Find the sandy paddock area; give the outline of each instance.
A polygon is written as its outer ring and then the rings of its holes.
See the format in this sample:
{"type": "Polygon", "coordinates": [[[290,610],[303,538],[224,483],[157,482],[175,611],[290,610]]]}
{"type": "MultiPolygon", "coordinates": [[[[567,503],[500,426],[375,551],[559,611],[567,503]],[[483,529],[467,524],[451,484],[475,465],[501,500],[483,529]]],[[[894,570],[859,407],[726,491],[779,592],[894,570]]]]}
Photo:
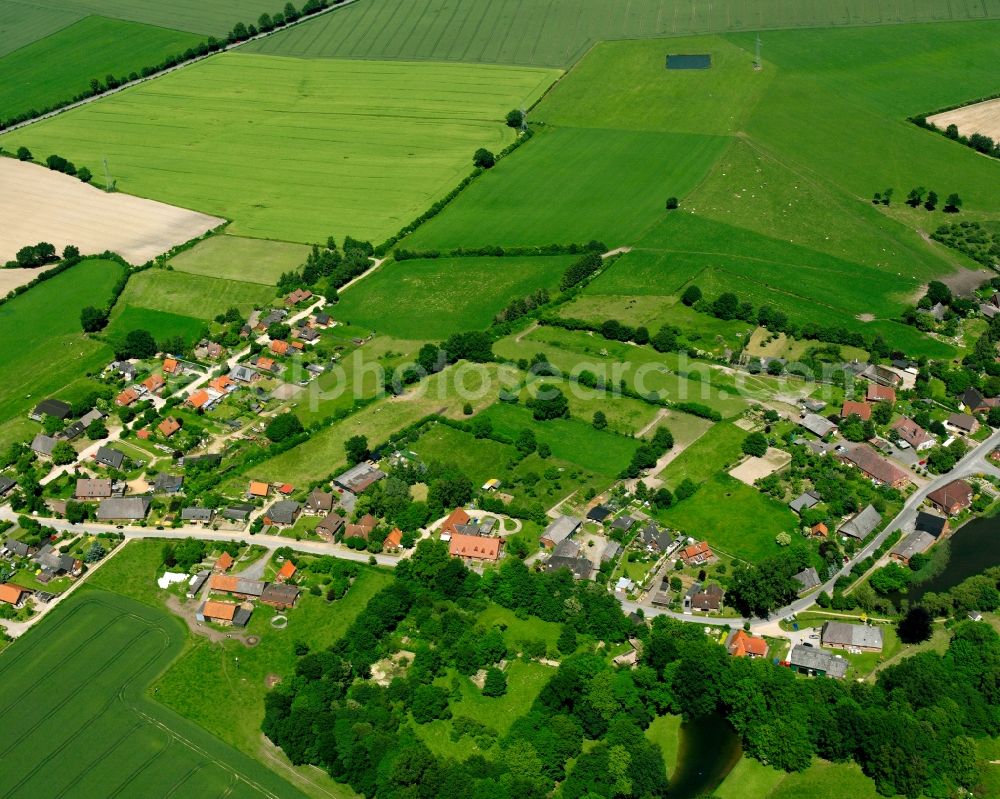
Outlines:
{"type": "Polygon", "coordinates": [[[749,457],[730,471],[729,475],[750,486],[757,480],[776,472],[785,467],[791,460],[791,455],[784,451],[773,447],[768,449],[764,457],[749,457]]]}
{"type": "Polygon", "coordinates": [[[969,136],[975,133],[983,134],[996,140],[1000,139],[1000,98],[998,98],[955,109],[928,117],[927,120],[943,131],[951,124],[956,125],[961,135],[969,136]]]}
{"type": "Polygon", "coordinates": [[[121,193],[108,193],[83,183],[76,178],[53,171],[38,165],[9,158],[0,159],[0,261],[12,260],[20,248],[43,241],[50,242],[59,250],[68,244],[76,245],[86,255],[112,250],[133,264],[142,264],[163,253],[222,224],[225,220],[174,206],[121,193]]]}

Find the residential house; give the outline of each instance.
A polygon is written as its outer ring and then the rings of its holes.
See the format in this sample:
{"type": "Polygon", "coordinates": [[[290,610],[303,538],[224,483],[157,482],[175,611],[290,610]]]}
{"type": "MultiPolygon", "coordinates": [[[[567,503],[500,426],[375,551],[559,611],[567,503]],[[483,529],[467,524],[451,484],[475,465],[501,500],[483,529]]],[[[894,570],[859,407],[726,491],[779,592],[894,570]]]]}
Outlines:
{"type": "Polygon", "coordinates": [[[204,409],[209,406],[212,400],[212,396],[204,389],[199,389],[188,396],[185,401],[189,406],[195,410],[204,409]]]}
{"type": "Polygon", "coordinates": [[[885,386],[898,387],[902,382],[902,377],[891,369],[875,364],[870,364],[860,372],[860,376],[870,381],[878,383],[885,386]]]}
{"type": "Polygon", "coordinates": [[[810,527],[810,536],[817,537],[826,538],[829,531],[827,525],[822,522],[818,522],[810,527]]]}
{"type": "Polygon", "coordinates": [[[36,550],[27,544],[14,538],[8,537],[5,541],[3,547],[4,553],[9,556],[20,557],[28,557],[33,554],[36,550]]]}
{"type": "Polygon", "coordinates": [[[578,541],[571,539],[565,539],[553,548],[552,557],[573,558],[579,556],[581,545],[578,541]]]}
{"type": "Polygon", "coordinates": [[[503,544],[503,540],[499,538],[487,538],[479,536],[471,536],[459,534],[453,534],[449,542],[449,554],[453,557],[457,557],[467,561],[493,562],[498,561],[503,544]]]}
{"type": "Polygon", "coordinates": [[[689,608],[693,612],[716,612],[720,610],[722,606],[724,591],[720,586],[713,584],[702,589],[699,585],[697,591],[690,593],[689,608]]]}
{"type": "Polygon", "coordinates": [[[221,555],[216,560],[213,566],[213,570],[222,573],[226,572],[234,566],[235,561],[232,555],[227,551],[223,551],[221,555]]]}
{"type": "Polygon", "coordinates": [[[324,518],[315,529],[316,534],[328,542],[332,542],[339,531],[344,527],[346,520],[338,514],[332,513],[324,518]]]}
{"type": "Polygon", "coordinates": [[[89,411],[80,418],[80,423],[85,429],[90,426],[93,422],[101,420],[105,418],[105,414],[101,411],[95,408],[89,411]]]}
{"type": "Polygon", "coordinates": [[[641,529],[639,534],[639,538],[644,547],[650,552],[655,553],[662,553],[668,550],[672,542],[672,537],[668,531],[662,530],[654,523],[650,522],[641,529]]]}
{"type": "Polygon", "coordinates": [[[269,495],[270,487],[268,483],[259,481],[250,481],[248,491],[249,496],[257,498],[265,498],[269,495]]]}
{"type": "Polygon", "coordinates": [[[933,447],[936,443],[936,439],[921,427],[913,420],[906,417],[903,417],[894,422],[891,429],[895,430],[900,439],[905,442],[915,450],[919,452],[933,447]]]}
{"type": "Polygon", "coordinates": [[[278,571],[275,577],[275,581],[278,583],[285,583],[295,575],[297,568],[295,564],[290,560],[286,560],[278,571]]]}
{"type": "Polygon", "coordinates": [[[934,543],[936,538],[927,532],[915,531],[903,537],[889,553],[890,559],[908,566],[913,555],[925,553],[934,543]]]}
{"type": "Polygon", "coordinates": [[[788,657],[789,666],[797,672],[811,676],[825,676],[840,680],[846,675],[849,664],[844,658],[818,649],[800,644],[793,647],[788,657]]]}
{"type": "Polygon", "coordinates": [[[565,568],[570,570],[573,575],[574,579],[586,580],[590,579],[594,570],[592,562],[588,558],[557,556],[554,555],[546,561],[545,567],[546,571],[552,572],[565,568]]]}
{"type": "Polygon", "coordinates": [[[224,593],[244,599],[260,598],[267,583],[260,581],[243,578],[237,575],[228,575],[217,573],[210,576],[209,585],[212,592],[224,593]]]}
{"type": "Polygon", "coordinates": [[[72,406],[68,403],[55,399],[46,399],[37,404],[29,415],[29,418],[39,422],[44,421],[45,416],[52,416],[60,420],[64,420],[72,415],[72,406]]]}
{"type": "Polygon", "coordinates": [[[323,327],[329,327],[333,321],[330,315],[319,310],[313,317],[315,325],[323,327]]]}
{"type": "Polygon", "coordinates": [[[15,480],[4,475],[0,475],[0,497],[4,497],[8,494],[15,488],[17,484],[15,480]]]}
{"type": "Polygon", "coordinates": [[[300,595],[300,589],[296,586],[288,584],[281,584],[274,583],[266,585],[260,596],[260,601],[265,604],[280,610],[285,610],[294,607],[300,595]]]}
{"type": "Polygon", "coordinates": [[[296,289],[285,297],[284,301],[287,306],[292,306],[309,299],[313,296],[309,290],[298,288],[300,289],[296,289]]]}
{"type": "Polygon", "coordinates": [[[298,338],[302,341],[311,343],[316,341],[320,338],[320,334],[315,329],[308,327],[299,329],[298,334],[298,338]]]}
{"type": "Polygon", "coordinates": [[[80,420],[67,426],[61,431],[57,433],[55,437],[63,440],[72,441],[80,437],[84,433],[86,428],[80,420]]]}
{"type": "Polygon", "coordinates": [[[629,531],[636,523],[636,519],[635,519],[629,515],[623,515],[615,520],[611,525],[613,529],[625,532],[629,531]]]}
{"type": "Polygon", "coordinates": [[[151,502],[150,498],[146,496],[105,499],[101,501],[97,513],[98,521],[136,521],[145,519],[149,511],[151,502]]]}
{"type": "Polygon", "coordinates": [[[824,647],[843,649],[851,649],[871,652],[882,651],[883,645],[883,636],[881,628],[860,624],[852,624],[834,621],[829,621],[823,624],[821,635],[821,642],[824,647]]]}
{"type": "Polygon", "coordinates": [[[332,511],[334,504],[334,496],[332,492],[325,492],[318,488],[311,492],[306,501],[305,506],[306,511],[313,514],[328,514],[332,511]]]}
{"type": "Polygon", "coordinates": [[[115,361],[110,364],[110,370],[122,377],[127,381],[131,381],[135,379],[137,375],[137,369],[135,365],[127,361],[115,361]]]}
{"type": "Polygon", "coordinates": [[[157,476],[153,487],[154,493],[171,494],[176,494],[180,492],[183,485],[184,476],[179,476],[171,475],[165,472],[161,472],[157,476]]]}
{"type": "Polygon", "coordinates": [[[236,387],[232,379],[227,375],[223,375],[211,380],[208,386],[221,394],[231,393],[236,387]]]}
{"type": "Polygon", "coordinates": [[[947,537],[950,531],[950,524],[947,518],[922,511],[918,511],[914,527],[915,531],[928,533],[935,538],[947,537]]]}
{"type": "Polygon", "coordinates": [[[249,520],[249,517],[253,510],[253,506],[245,504],[236,504],[225,509],[222,514],[223,518],[232,522],[245,522],[249,520]]]}
{"type": "Polygon", "coordinates": [[[96,463],[105,467],[117,470],[121,469],[125,459],[124,453],[110,447],[102,446],[98,450],[95,456],[96,463]]]}
{"type": "Polygon", "coordinates": [[[798,497],[789,503],[789,508],[800,515],[804,511],[812,508],[818,504],[821,500],[820,495],[814,491],[808,491],[803,493],[798,497]]]}
{"type": "Polygon", "coordinates": [[[206,570],[200,570],[197,574],[192,576],[189,581],[189,585],[186,594],[187,598],[193,598],[198,595],[210,576],[210,571],[206,570]]]}
{"type": "Polygon", "coordinates": [[[876,383],[871,383],[867,386],[866,399],[869,403],[887,402],[895,404],[896,400],[896,394],[894,388],[876,383]]]}
{"type": "Polygon", "coordinates": [[[490,478],[482,485],[481,490],[485,492],[489,492],[498,490],[502,486],[502,482],[497,478],[490,478]]]}
{"type": "Polygon", "coordinates": [[[68,555],[60,553],[53,548],[51,544],[45,544],[31,559],[41,568],[42,572],[38,577],[41,582],[46,583],[55,577],[66,574],[75,578],[80,576],[83,572],[83,562],[75,559],[68,555]]]}
{"type": "Polygon", "coordinates": [[[462,508],[455,508],[438,528],[443,540],[444,536],[453,536],[461,533],[457,528],[468,524],[471,520],[469,514],[462,508]]]}
{"type": "Polygon", "coordinates": [[[853,415],[857,416],[864,421],[870,420],[872,412],[872,406],[866,402],[862,401],[845,400],[842,407],[841,414],[841,418],[847,418],[853,415]]]}
{"type": "Polygon", "coordinates": [[[402,541],[403,533],[398,527],[394,527],[386,537],[383,543],[383,551],[398,551],[402,546],[402,541]]]}
{"type": "Polygon", "coordinates": [[[272,504],[264,514],[264,523],[281,526],[292,526],[296,521],[301,511],[301,505],[297,502],[293,500],[279,500],[272,504]]]}
{"type": "Polygon", "coordinates": [[[753,636],[741,629],[731,632],[727,639],[726,646],[728,653],[735,657],[760,658],[766,658],[768,650],[768,645],[765,639],[753,636]]]}
{"type": "Polygon", "coordinates": [[[97,499],[104,499],[112,497],[112,481],[109,479],[95,479],[81,478],[77,480],[74,495],[76,499],[86,500],[97,499]]]}
{"type": "Polygon", "coordinates": [[[168,357],[163,362],[162,370],[166,374],[175,375],[179,375],[183,373],[183,366],[177,359],[168,357]]]}
{"type": "Polygon", "coordinates": [[[575,534],[582,524],[582,520],[568,515],[561,515],[546,527],[539,541],[547,548],[551,549],[558,545],[559,543],[575,534]]]}
{"type": "Polygon", "coordinates": [[[235,365],[230,371],[228,376],[234,381],[248,384],[253,382],[259,378],[258,373],[246,366],[240,365],[235,365]]]}
{"type": "Polygon", "coordinates": [[[250,361],[251,365],[255,367],[258,371],[272,373],[276,373],[281,370],[276,364],[275,359],[265,356],[258,356],[250,361]]]}
{"type": "Polygon", "coordinates": [[[356,523],[346,523],[343,536],[345,539],[352,538],[360,538],[367,540],[377,525],[377,520],[370,514],[366,514],[356,523]]]}
{"type": "Polygon", "coordinates": [[[905,471],[877,455],[871,448],[864,445],[859,445],[852,448],[840,456],[842,461],[857,468],[868,477],[875,482],[899,489],[905,488],[910,482],[909,476],[905,471]]]}
{"type": "Polygon", "coordinates": [[[602,563],[610,561],[617,557],[622,552],[622,548],[621,544],[610,539],[605,545],[601,555],[601,561],[602,563]]]}
{"type": "Polygon", "coordinates": [[[954,515],[971,506],[974,491],[971,485],[963,480],[955,480],[927,495],[927,499],[937,508],[948,515],[954,515]]]}
{"type": "Polygon", "coordinates": [[[861,540],[863,540],[874,531],[877,526],[881,523],[881,514],[875,509],[873,505],[869,504],[863,510],[859,512],[848,521],[842,525],[838,531],[839,534],[861,540]]]}
{"type": "Polygon", "coordinates": [[[162,375],[158,374],[153,374],[140,383],[149,393],[154,394],[161,390],[165,385],[165,381],[162,375]]]}
{"type": "Polygon", "coordinates": [[[685,547],[679,554],[680,559],[689,567],[698,566],[713,562],[717,559],[707,543],[703,541],[685,547]]]}
{"type": "Polygon", "coordinates": [[[799,594],[804,593],[820,586],[821,580],[815,567],[809,567],[796,574],[791,578],[800,584],[799,594]]]}
{"type": "Polygon", "coordinates": [[[588,520],[594,521],[602,524],[608,516],[612,513],[611,509],[603,505],[597,505],[589,510],[586,516],[588,520]]]}
{"type": "Polygon", "coordinates": [[[334,482],[341,487],[355,494],[360,494],[370,486],[386,476],[373,462],[367,461],[357,464],[338,476],[334,478],[334,482]]]}
{"type": "Polygon", "coordinates": [[[214,509],[195,507],[184,507],[181,512],[181,517],[182,521],[206,524],[210,524],[214,517],[214,509]]]}
{"type": "Polygon", "coordinates": [[[31,591],[22,587],[8,583],[0,584],[0,603],[11,605],[17,608],[21,607],[26,599],[31,596],[31,591]]]}
{"type": "Polygon", "coordinates": [[[958,397],[962,406],[970,413],[986,413],[993,407],[1000,405],[1000,398],[985,398],[977,389],[970,387],[958,397]]]}
{"type": "Polygon", "coordinates": [[[825,418],[816,414],[808,413],[802,416],[798,421],[799,425],[808,431],[821,438],[825,437],[836,429],[836,425],[825,418]]]}
{"type": "Polygon", "coordinates": [[[289,346],[288,342],[278,339],[270,341],[269,350],[279,356],[284,356],[288,353],[289,346]]]}
{"type": "Polygon", "coordinates": [[[196,620],[202,622],[209,622],[226,626],[245,627],[252,614],[252,610],[236,603],[221,601],[209,600],[202,603],[196,611],[196,620]]]}
{"type": "Polygon", "coordinates": [[[181,429],[181,422],[170,415],[157,425],[157,429],[164,438],[169,438],[181,429]]]}
{"type": "Polygon", "coordinates": [[[116,405],[123,407],[130,406],[138,400],[140,396],[139,392],[134,387],[128,387],[118,394],[115,400],[116,405]]]}
{"type": "Polygon", "coordinates": [[[46,457],[51,457],[53,451],[58,441],[57,439],[40,433],[34,437],[30,448],[38,455],[46,457]]]}
{"type": "Polygon", "coordinates": [[[964,413],[951,413],[945,423],[946,427],[966,435],[972,435],[978,430],[979,424],[978,420],[972,415],[964,413]]]}

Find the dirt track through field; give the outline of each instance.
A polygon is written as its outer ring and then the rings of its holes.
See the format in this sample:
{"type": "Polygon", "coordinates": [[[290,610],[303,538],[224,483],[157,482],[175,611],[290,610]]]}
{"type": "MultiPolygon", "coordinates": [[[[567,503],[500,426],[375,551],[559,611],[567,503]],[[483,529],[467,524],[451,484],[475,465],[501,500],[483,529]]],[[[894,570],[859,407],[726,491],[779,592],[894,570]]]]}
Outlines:
{"type": "Polygon", "coordinates": [[[956,125],[960,134],[968,137],[974,133],[981,133],[996,140],[1000,139],[1000,98],[998,98],[955,109],[928,117],[928,121],[943,130],[952,124],[956,125]]]}
{"type": "Polygon", "coordinates": [[[0,157],[0,261],[12,260],[19,248],[45,241],[51,243],[59,250],[69,244],[76,245],[85,255],[111,250],[137,266],[176,246],[219,226],[224,220],[178,207],[121,193],[107,193],[68,176],[38,165],[0,157]]]}

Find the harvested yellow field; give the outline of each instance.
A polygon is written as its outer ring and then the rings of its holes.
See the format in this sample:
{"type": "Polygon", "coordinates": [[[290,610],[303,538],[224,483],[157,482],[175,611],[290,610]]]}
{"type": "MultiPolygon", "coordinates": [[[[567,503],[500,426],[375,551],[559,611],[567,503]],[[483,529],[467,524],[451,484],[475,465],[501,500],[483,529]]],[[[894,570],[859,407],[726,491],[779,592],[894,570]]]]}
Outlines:
{"type": "Polygon", "coordinates": [[[0,157],[0,262],[11,260],[20,248],[44,241],[51,243],[60,251],[68,244],[76,245],[84,255],[113,250],[132,264],[141,264],[222,224],[225,220],[163,203],[119,193],[107,193],[71,177],[28,162],[0,157]]]}
{"type": "Polygon", "coordinates": [[[996,140],[1000,139],[1000,97],[955,109],[928,117],[928,121],[943,130],[952,124],[956,125],[960,134],[966,136],[978,133],[988,136],[996,140]]]}

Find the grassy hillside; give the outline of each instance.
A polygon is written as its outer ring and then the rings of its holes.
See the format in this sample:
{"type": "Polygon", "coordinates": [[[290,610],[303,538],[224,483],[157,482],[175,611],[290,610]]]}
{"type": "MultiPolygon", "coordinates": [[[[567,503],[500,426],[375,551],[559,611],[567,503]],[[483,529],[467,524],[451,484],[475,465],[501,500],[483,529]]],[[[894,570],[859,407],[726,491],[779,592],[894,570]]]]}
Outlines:
{"type": "Polygon", "coordinates": [[[442,339],[455,332],[484,329],[491,324],[495,316],[513,300],[527,297],[542,288],[554,294],[565,269],[577,257],[571,256],[550,257],[446,258],[389,263],[345,293],[334,311],[338,319],[401,338],[427,340],[442,339]]]}
{"type": "Polygon", "coordinates": [[[35,109],[41,109],[89,90],[90,80],[95,77],[103,83],[109,72],[119,78],[141,70],[144,66],[158,64],[167,56],[179,53],[203,40],[201,36],[168,29],[99,17],[87,17],[41,40],[26,46],[0,59],[0,108],[3,117],[9,117],[35,109]]]}
{"type": "Polygon", "coordinates": [[[848,0],[836,4],[787,0],[724,0],[707,4],[693,0],[634,0],[628,3],[609,3],[605,0],[535,0],[527,4],[514,0],[367,0],[249,46],[262,53],[314,57],[463,61],[570,66],[597,40],[636,38],[742,30],[890,24],[909,22],[1000,17],[998,0],[970,3],[959,0],[927,0],[902,5],[894,0],[848,0]]]}
{"type": "Polygon", "coordinates": [[[119,189],[232,218],[230,233],[303,242],[322,241],[332,233],[380,240],[397,231],[471,172],[473,152],[481,145],[499,151],[514,135],[501,121],[508,109],[533,102],[557,74],[550,70],[462,65],[306,61],[231,53],[208,60],[0,138],[0,144],[11,150],[22,144],[39,153],[57,152],[97,172],[106,157],[119,189]]]}

